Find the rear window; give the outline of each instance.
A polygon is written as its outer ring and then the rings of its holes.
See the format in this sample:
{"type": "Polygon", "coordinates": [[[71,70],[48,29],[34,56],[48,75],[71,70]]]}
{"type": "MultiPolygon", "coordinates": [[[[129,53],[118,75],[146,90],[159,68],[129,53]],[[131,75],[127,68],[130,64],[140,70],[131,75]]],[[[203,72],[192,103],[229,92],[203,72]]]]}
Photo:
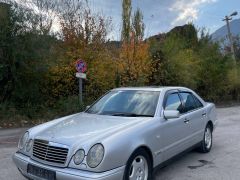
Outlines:
{"type": "Polygon", "coordinates": [[[195,100],[191,93],[185,92],[181,92],[180,95],[182,97],[184,109],[183,110],[184,114],[186,112],[192,111],[192,110],[196,109],[196,105],[195,100]]]}

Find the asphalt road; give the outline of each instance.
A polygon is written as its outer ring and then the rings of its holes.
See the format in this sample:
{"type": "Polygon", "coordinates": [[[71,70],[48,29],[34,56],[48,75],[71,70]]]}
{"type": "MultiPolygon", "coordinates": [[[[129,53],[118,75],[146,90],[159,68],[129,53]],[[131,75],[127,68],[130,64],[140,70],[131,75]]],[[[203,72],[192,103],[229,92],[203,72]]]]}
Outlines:
{"type": "MultiPolygon", "coordinates": [[[[186,154],[176,160],[167,166],[163,168],[157,170],[154,176],[155,180],[240,180],[240,111],[240,107],[232,107],[230,108],[222,108],[218,109],[218,115],[219,123],[217,128],[214,134],[214,142],[213,147],[211,152],[207,154],[201,154],[193,151],[186,154]]],[[[19,137],[26,129],[12,129],[10,130],[0,130],[0,180],[24,180],[14,165],[11,158],[12,154],[16,151],[17,143],[19,137]]]]}

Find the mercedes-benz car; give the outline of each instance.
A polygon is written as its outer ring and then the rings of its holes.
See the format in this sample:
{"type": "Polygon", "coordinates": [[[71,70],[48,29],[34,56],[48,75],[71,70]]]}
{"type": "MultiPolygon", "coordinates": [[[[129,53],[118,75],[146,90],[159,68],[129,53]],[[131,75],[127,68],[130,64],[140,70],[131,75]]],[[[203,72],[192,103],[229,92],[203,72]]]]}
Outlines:
{"type": "Polygon", "coordinates": [[[18,150],[13,156],[14,161],[21,174],[29,179],[68,180],[149,180],[153,178],[152,175],[153,169],[182,152],[193,147],[197,147],[199,151],[206,153],[210,151],[212,146],[212,133],[217,125],[215,104],[206,102],[193,91],[187,88],[181,87],[141,87],[139,88],[119,88],[111,90],[86,109],[86,111],[51,121],[32,128],[26,131],[19,141],[18,150]]]}

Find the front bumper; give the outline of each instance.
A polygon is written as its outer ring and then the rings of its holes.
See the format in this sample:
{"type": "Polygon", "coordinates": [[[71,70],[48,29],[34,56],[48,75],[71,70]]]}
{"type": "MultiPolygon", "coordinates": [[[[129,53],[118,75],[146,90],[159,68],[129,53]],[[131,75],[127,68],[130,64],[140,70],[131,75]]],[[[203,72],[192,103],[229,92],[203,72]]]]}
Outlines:
{"type": "Polygon", "coordinates": [[[38,180],[42,180],[42,179],[27,173],[27,167],[29,163],[36,166],[46,169],[51,170],[56,172],[56,179],[59,180],[122,180],[124,172],[125,166],[120,167],[115,169],[104,172],[99,173],[91,172],[80,170],[69,168],[61,168],[50,166],[45,165],[37,162],[33,160],[29,157],[17,152],[13,156],[13,160],[19,170],[22,174],[24,176],[31,179],[38,180]]]}

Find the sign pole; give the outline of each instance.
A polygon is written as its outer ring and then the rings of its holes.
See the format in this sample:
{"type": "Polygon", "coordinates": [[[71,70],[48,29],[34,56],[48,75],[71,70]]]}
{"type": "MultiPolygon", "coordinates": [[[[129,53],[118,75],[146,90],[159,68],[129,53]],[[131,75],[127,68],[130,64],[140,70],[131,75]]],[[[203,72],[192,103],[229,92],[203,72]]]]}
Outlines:
{"type": "Polygon", "coordinates": [[[77,71],[76,76],[79,80],[79,101],[82,106],[83,103],[83,79],[86,79],[86,74],[87,66],[85,62],[83,60],[79,59],[76,62],[75,66],[77,71]]]}
{"type": "Polygon", "coordinates": [[[83,88],[82,83],[82,78],[79,78],[79,98],[81,105],[83,102],[83,97],[82,92],[83,94],[82,88],[83,90],[82,86],[83,88]]]}

